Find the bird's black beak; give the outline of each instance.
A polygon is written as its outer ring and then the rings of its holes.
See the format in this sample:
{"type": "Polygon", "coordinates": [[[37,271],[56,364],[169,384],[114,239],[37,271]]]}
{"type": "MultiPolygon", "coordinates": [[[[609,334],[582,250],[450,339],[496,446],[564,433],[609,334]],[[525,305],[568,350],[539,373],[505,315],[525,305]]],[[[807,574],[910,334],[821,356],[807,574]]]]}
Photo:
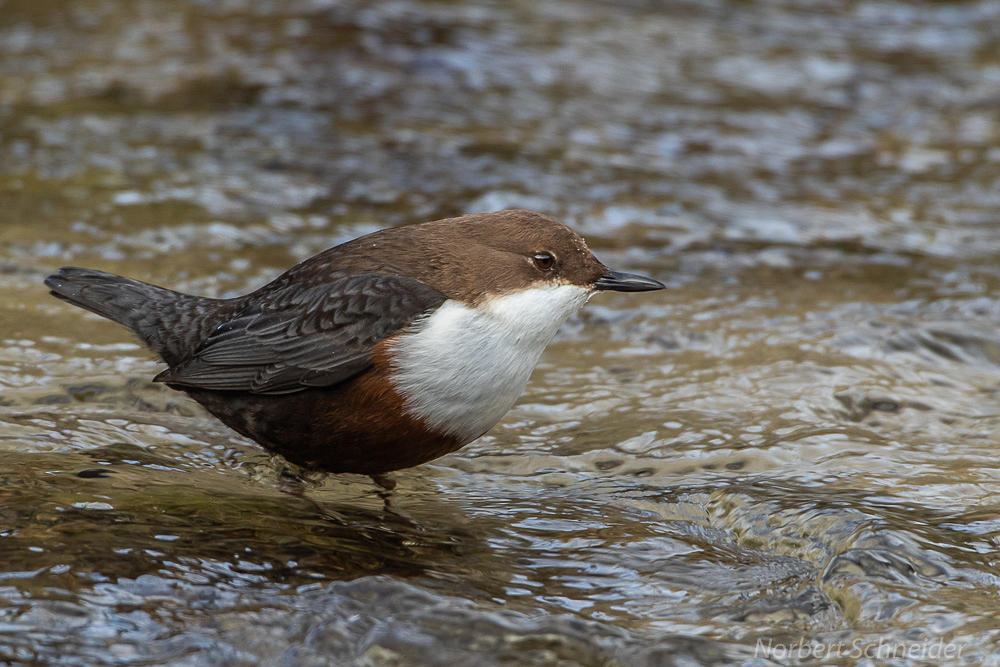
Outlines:
{"type": "Polygon", "coordinates": [[[665,289],[666,286],[660,282],[650,278],[634,274],[611,271],[597,280],[594,284],[594,288],[598,290],[609,290],[625,292],[639,292],[665,289]]]}

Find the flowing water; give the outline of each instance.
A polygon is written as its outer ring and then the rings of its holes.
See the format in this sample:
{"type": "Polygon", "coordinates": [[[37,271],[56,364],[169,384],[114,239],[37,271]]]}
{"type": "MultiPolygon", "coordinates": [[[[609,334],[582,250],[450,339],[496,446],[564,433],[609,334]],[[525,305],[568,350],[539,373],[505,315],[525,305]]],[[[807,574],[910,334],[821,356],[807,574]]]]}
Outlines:
{"type": "Polygon", "coordinates": [[[294,665],[1000,664],[1000,2],[780,1],[485,2],[0,0],[0,663],[294,665]],[[40,281],[61,264],[95,267],[202,294],[239,294],[325,247],[377,228],[511,206],[539,209],[575,226],[610,267],[652,275],[671,286],[665,293],[601,295],[560,331],[516,408],[486,436],[453,455],[403,473],[389,507],[368,480],[350,475],[289,481],[279,462],[215,422],[187,398],[149,380],[162,367],[120,327],[50,298],[40,281]]]}

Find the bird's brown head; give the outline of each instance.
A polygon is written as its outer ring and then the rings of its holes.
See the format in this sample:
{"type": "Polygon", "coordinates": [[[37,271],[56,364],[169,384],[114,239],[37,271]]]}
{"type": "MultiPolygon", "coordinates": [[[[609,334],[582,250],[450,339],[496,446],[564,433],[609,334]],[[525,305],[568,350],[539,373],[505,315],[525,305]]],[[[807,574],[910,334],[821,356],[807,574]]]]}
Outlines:
{"type": "Polygon", "coordinates": [[[398,273],[420,280],[436,288],[448,296],[469,303],[531,287],[574,285],[594,290],[645,291],[664,288],[662,284],[652,279],[612,271],[597,259],[580,236],[564,224],[537,212],[514,209],[488,213],[475,214],[396,229],[380,238],[368,237],[375,245],[372,250],[390,251],[398,273]]]}

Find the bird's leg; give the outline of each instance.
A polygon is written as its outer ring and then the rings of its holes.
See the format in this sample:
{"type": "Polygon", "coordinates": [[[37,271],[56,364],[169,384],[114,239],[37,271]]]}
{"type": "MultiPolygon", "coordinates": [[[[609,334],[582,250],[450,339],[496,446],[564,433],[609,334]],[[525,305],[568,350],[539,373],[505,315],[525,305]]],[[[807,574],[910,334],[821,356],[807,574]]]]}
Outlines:
{"type": "Polygon", "coordinates": [[[279,479],[283,482],[287,482],[301,484],[305,483],[305,478],[289,467],[283,466],[279,474],[279,479]]]}
{"type": "Polygon", "coordinates": [[[385,473],[371,474],[370,476],[373,482],[386,491],[391,491],[395,489],[397,485],[397,481],[389,475],[385,473]]]}
{"type": "Polygon", "coordinates": [[[385,510],[389,511],[392,504],[392,499],[394,495],[393,491],[397,485],[397,481],[389,475],[385,473],[371,474],[370,476],[374,483],[382,489],[378,494],[383,500],[385,510]]]}

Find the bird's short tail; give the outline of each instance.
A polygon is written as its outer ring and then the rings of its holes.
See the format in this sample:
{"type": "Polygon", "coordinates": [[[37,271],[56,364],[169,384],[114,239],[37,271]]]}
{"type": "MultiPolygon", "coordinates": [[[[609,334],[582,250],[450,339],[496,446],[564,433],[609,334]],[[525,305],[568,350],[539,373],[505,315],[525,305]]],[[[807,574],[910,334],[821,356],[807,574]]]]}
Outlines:
{"type": "Polygon", "coordinates": [[[211,298],[189,295],[128,278],[94,270],[65,266],[47,278],[45,284],[53,296],[124,325],[136,334],[169,364],[173,364],[189,355],[214,327],[219,311],[219,301],[211,298]]]}

